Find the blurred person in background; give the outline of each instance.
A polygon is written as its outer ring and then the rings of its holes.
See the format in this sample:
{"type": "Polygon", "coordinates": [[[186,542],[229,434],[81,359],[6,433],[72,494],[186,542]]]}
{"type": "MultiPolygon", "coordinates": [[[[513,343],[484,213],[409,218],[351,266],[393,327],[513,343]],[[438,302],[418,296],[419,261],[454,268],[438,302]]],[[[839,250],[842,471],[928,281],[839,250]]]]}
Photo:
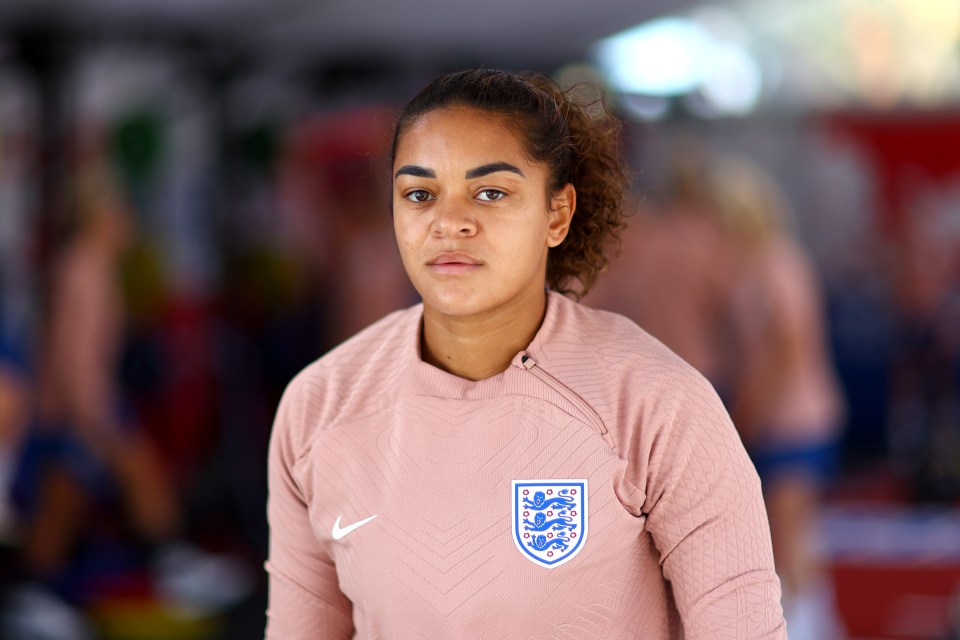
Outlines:
{"type": "Polygon", "coordinates": [[[391,311],[408,306],[416,301],[416,295],[403,271],[390,218],[384,213],[384,205],[389,199],[389,194],[383,187],[384,183],[389,184],[388,169],[369,172],[365,180],[341,180],[336,196],[328,201],[335,208],[331,212],[336,230],[337,246],[334,252],[337,265],[331,293],[337,303],[333,311],[332,339],[336,345],[391,311]]]}
{"type": "Polygon", "coordinates": [[[306,368],[290,383],[278,409],[269,452],[270,589],[266,637],[274,640],[359,638],[468,638],[493,637],[786,639],[759,480],[719,399],[702,376],[626,318],[575,303],[603,270],[623,222],[624,169],[617,120],[544,78],[484,69],[449,74],[432,82],[406,106],[396,126],[392,156],[394,229],[405,269],[424,302],[386,316],[306,368]]]}
{"type": "MultiPolygon", "coordinates": [[[[0,545],[13,544],[14,540],[16,517],[10,498],[11,485],[14,475],[16,459],[29,418],[32,386],[32,380],[27,357],[25,353],[25,340],[15,337],[6,320],[3,294],[0,290],[0,545]]],[[[0,575],[0,585],[10,578],[4,570],[0,575]]]]}
{"type": "Polygon", "coordinates": [[[131,240],[133,229],[126,202],[105,168],[83,167],[78,177],[76,227],[52,266],[39,339],[35,415],[22,452],[12,492],[23,521],[21,556],[24,584],[8,598],[4,628],[16,638],[84,638],[90,633],[85,622],[66,605],[67,601],[86,605],[87,589],[71,572],[83,542],[96,533],[118,508],[124,528],[130,524],[136,537],[148,546],[154,587],[159,597],[201,610],[206,606],[222,605],[250,587],[245,568],[226,558],[210,556],[184,541],[184,522],[180,503],[158,450],[129,410],[118,385],[118,367],[124,332],[124,306],[119,281],[119,263],[131,240]]]}
{"type": "Polygon", "coordinates": [[[896,261],[891,276],[894,292],[895,328],[893,339],[894,350],[891,371],[889,442],[892,458],[897,472],[904,475],[915,501],[950,503],[960,500],[960,254],[956,246],[956,234],[950,234],[941,218],[929,211],[915,211],[905,216],[895,246],[896,261]]]}
{"type": "Polygon", "coordinates": [[[826,346],[824,313],[817,273],[807,253],[789,231],[787,205],[782,192],[767,173],[743,157],[718,157],[711,181],[717,209],[728,238],[734,268],[729,311],[736,347],[730,412],[761,477],[771,525],[777,569],[783,584],[784,611],[791,640],[835,640],[841,636],[828,580],[817,552],[816,535],[822,490],[836,469],[843,405],[826,346]]]}
{"type": "Polygon", "coordinates": [[[725,351],[728,342],[727,302],[730,277],[729,253],[706,189],[709,160],[705,150],[694,139],[686,139],[675,145],[661,199],[649,203],[637,201],[638,212],[622,235],[622,252],[583,302],[588,305],[620,313],[633,320],[702,373],[725,398],[728,385],[725,364],[730,360],[725,351]]]}
{"type": "Polygon", "coordinates": [[[389,199],[389,160],[387,154],[392,116],[387,108],[369,107],[317,116],[295,127],[285,147],[283,182],[293,233],[289,243],[299,255],[297,261],[305,265],[320,284],[318,297],[335,302],[324,307],[323,349],[329,349],[389,312],[407,306],[416,300],[416,295],[403,271],[390,218],[384,208],[389,199]]]}

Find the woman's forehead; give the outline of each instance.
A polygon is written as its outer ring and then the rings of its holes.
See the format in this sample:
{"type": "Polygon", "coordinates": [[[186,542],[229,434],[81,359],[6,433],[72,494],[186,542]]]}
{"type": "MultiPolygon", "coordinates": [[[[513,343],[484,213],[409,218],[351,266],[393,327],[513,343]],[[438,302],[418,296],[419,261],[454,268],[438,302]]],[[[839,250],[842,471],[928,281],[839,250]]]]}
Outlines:
{"type": "Polygon", "coordinates": [[[404,130],[399,138],[394,166],[416,161],[420,164],[427,161],[465,163],[514,162],[528,166],[533,164],[526,151],[523,138],[516,127],[510,125],[507,116],[470,107],[455,106],[430,111],[414,118],[404,130]]]}

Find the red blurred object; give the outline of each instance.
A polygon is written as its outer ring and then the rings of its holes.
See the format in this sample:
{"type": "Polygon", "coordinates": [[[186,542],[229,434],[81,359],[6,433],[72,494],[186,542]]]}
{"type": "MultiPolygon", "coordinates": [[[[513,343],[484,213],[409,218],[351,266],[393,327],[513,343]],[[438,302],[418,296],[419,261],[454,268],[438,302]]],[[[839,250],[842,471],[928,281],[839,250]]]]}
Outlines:
{"type": "Polygon", "coordinates": [[[835,562],[832,567],[838,608],[850,638],[880,638],[894,640],[914,640],[920,638],[940,639],[948,637],[960,588],[960,563],[938,565],[899,562],[892,560],[888,562],[835,562]]]}
{"type": "Polygon", "coordinates": [[[185,477],[200,464],[207,460],[218,438],[217,391],[213,359],[215,355],[211,307],[205,301],[182,296],[168,300],[158,325],[164,351],[169,354],[170,369],[166,375],[166,381],[159,393],[138,407],[141,420],[162,450],[176,477],[185,477]]]}
{"type": "Polygon", "coordinates": [[[879,191],[877,202],[881,208],[879,224],[882,229],[894,233],[903,227],[906,201],[910,187],[911,172],[920,169],[927,177],[943,180],[960,174],[960,114],[955,112],[933,113],[925,112],[915,114],[883,115],[842,114],[830,117],[827,126],[839,135],[852,139],[870,155],[879,191]]]}

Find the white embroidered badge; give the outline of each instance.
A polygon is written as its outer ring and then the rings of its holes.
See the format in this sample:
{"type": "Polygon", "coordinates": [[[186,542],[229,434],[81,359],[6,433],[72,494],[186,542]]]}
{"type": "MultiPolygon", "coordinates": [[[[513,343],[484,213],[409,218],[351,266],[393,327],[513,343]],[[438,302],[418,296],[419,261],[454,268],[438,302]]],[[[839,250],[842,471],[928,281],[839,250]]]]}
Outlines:
{"type": "Polygon", "coordinates": [[[582,549],[587,533],[587,480],[548,480],[514,480],[512,484],[513,492],[512,498],[513,512],[512,526],[514,541],[523,556],[536,564],[549,568],[558,566],[570,560],[582,549]]]}

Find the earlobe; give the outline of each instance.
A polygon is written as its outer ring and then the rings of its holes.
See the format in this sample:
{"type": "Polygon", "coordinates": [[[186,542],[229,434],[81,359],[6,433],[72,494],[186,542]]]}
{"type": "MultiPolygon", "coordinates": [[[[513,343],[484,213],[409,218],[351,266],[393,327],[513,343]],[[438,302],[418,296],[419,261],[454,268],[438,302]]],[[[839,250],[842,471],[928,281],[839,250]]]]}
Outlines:
{"type": "Polygon", "coordinates": [[[560,190],[554,193],[551,198],[551,207],[549,213],[550,218],[547,237],[548,247],[552,248],[561,244],[568,233],[576,207],[576,191],[572,184],[568,183],[560,190]]]}

